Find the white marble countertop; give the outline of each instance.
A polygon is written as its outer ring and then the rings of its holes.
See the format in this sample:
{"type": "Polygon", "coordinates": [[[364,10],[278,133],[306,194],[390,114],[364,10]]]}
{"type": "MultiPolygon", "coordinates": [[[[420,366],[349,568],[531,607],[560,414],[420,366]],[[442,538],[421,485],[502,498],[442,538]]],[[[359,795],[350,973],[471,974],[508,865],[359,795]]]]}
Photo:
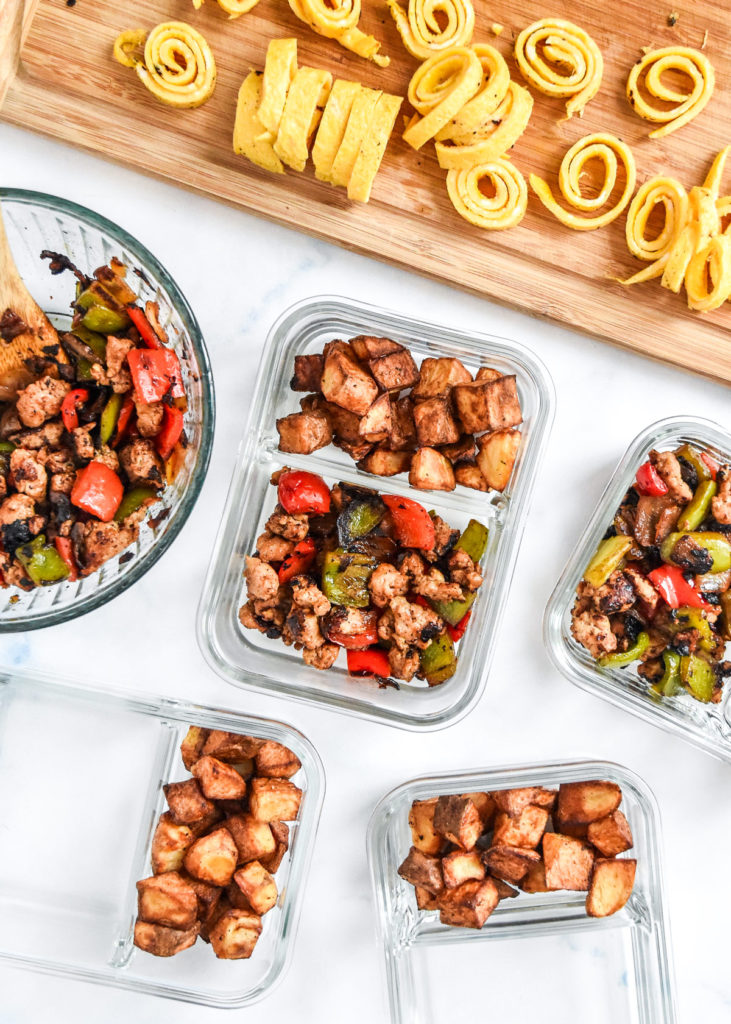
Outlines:
{"type": "MultiPolygon", "coordinates": [[[[389,789],[411,777],[439,771],[584,756],[618,761],[636,771],[652,787],[662,807],[667,901],[674,951],[679,1021],[721,1022],[731,1018],[731,990],[727,946],[731,891],[724,881],[731,842],[731,768],[571,685],[552,669],[541,642],[541,621],[547,598],[608,477],[630,440],[652,420],[687,412],[729,423],[729,390],[300,235],[23,132],[1,125],[2,185],[52,192],[90,207],[120,224],[150,248],[176,279],[199,318],[211,355],[217,394],[217,429],[210,471],[199,502],[173,548],[138,584],[105,608],[55,629],[0,638],[0,664],[59,673],[85,681],[144,690],[283,719],[299,727],[314,742],[325,764],[328,789],[297,939],[287,977],[268,999],[234,1016],[255,1024],[289,1020],[302,1024],[388,1020],[365,854],[365,830],[373,806],[389,789]],[[537,485],[488,685],[480,704],[464,721],[437,734],[417,735],[238,690],[224,683],[206,666],[196,644],[193,619],[248,407],[260,351],[271,322],[292,302],[319,293],[343,294],[425,319],[514,337],[538,352],[554,377],[558,400],[555,427],[537,485]],[[109,643],[111,635],[126,637],[122,645],[109,643]]],[[[3,1024],[162,1022],[212,1024],[222,1013],[0,966],[3,1024]]],[[[565,1021],[560,997],[546,1000],[543,1021],[565,1021]]],[[[480,982],[492,1012],[509,1009],[490,1004],[489,962],[480,982]]],[[[542,977],[547,994],[570,979],[542,977]]],[[[508,1019],[523,1020],[515,1001],[508,1019]]]]}

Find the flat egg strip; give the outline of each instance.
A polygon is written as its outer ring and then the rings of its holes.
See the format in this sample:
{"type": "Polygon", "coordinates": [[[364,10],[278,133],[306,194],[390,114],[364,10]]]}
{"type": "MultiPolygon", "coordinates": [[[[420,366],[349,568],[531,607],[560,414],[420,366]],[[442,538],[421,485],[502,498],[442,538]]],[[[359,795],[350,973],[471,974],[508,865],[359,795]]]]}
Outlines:
{"type": "Polygon", "coordinates": [[[471,0],[409,0],[407,13],[396,0],[387,0],[387,4],[405,47],[411,55],[421,60],[426,60],[435,53],[452,47],[468,45],[471,41],[474,29],[475,15],[471,0]],[[444,23],[440,26],[439,14],[444,23]]]}
{"type": "Polygon", "coordinates": [[[523,218],[527,209],[528,193],[526,182],[522,174],[508,159],[500,158],[495,161],[476,165],[466,169],[450,170],[447,175],[447,188],[449,197],[457,212],[466,220],[479,227],[491,230],[503,230],[517,225],[523,218]],[[481,185],[485,180],[491,184],[494,195],[490,197],[482,190],[481,185]]]}
{"type": "Polygon", "coordinates": [[[715,77],[713,67],[707,57],[699,51],[688,47],[673,46],[650,51],[633,66],[628,77],[626,89],[628,99],[635,112],[645,119],[662,126],[648,133],[650,138],[659,138],[676,131],[698,115],[708,103],[714,91],[715,77]],[[690,90],[682,91],[670,85],[662,76],[669,72],[680,73],[691,82],[690,90]]]}
{"type": "Polygon", "coordinates": [[[433,55],[420,66],[412,77],[408,89],[408,100],[421,116],[412,119],[403,135],[404,140],[415,149],[419,149],[449,123],[479,89],[483,79],[482,66],[475,52],[467,47],[455,47],[443,53],[433,55]]]}
{"type": "Polygon", "coordinates": [[[140,31],[122,33],[114,42],[114,57],[125,66],[133,67],[146,88],[160,101],[177,108],[195,108],[205,102],[212,95],[216,81],[216,65],[208,43],[199,32],[185,22],[168,22],[157,25],[147,36],[142,59],[134,56],[133,49],[140,45],[144,34],[140,31]]]}
{"type": "Polygon", "coordinates": [[[275,173],[284,173],[284,166],[274,151],[271,143],[263,132],[263,127],[257,113],[261,101],[262,85],[262,72],[251,71],[239,89],[233,137],[233,149],[236,154],[242,155],[260,167],[275,173]]]}
{"type": "Polygon", "coordinates": [[[569,97],[566,108],[569,119],[575,113],[581,115],[585,106],[597,93],[601,84],[603,72],[603,58],[598,46],[588,33],[572,22],[560,19],[546,18],[535,22],[520,33],[515,44],[515,58],[522,75],[528,83],[547,95],[560,98],[569,97]]]}
{"type": "Polygon", "coordinates": [[[324,37],[334,39],[345,48],[369,60],[382,67],[387,67],[391,60],[379,52],[382,44],[374,37],[363,32],[357,25],[361,11],[361,0],[333,0],[332,7],[329,0],[288,0],[291,9],[297,18],[324,37]]]}

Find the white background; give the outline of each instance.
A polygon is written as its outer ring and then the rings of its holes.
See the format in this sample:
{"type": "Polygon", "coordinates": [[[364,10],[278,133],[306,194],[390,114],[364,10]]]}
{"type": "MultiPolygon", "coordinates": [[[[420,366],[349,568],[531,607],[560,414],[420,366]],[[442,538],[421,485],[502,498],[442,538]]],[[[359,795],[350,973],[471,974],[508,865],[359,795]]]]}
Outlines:
{"type": "MultiPolygon", "coordinates": [[[[729,426],[727,389],[352,254],[3,125],[0,129],[1,184],[51,192],[86,205],[117,222],[151,249],[175,278],[199,318],[213,363],[218,415],[212,462],[200,500],[172,550],[132,589],[99,611],[54,629],[0,639],[0,664],[45,669],[84,681],[140,689],[283,719],[302,729],[317,747],[326,767],[328,790],[291,967],[279,988],[263,1003],[231,1015],[250,1024],[387,1021],[387,1012],[365,854],[365,831],[372,808],[386,792],[409,777],[446,770],[584,756],[619,761],[637,772],[651,785],[662,807],[668,912],[673,940],[680,1021],[714,1023],[731,1019],[731,976],[728,970],[731,767],[575,688],[552,669],[541,642],[541,621],[547,599],[587,518],[621,454],[638,432],[655,419],[686,413],[706,416],[729,426]],[[557,388],[557,418],[537,485],[488,685],[479,706],[462,722],[438,734],[416,735],[241,691],[224,683],[207,668],[196,646],[193,618],[248,409],[260,352],[271,322],[294,301],[324,292],[360,299],[438,323],[510,336],[530,346],[547,363],[557,388]]],[[[225,1013],[0,967],[1,1024],[105,1022],[208,1024],[224,1019],[225,1013]]],[[[559,992],[571,979],[543,977],[547,995],[543,1021],[565,1021],[559,992]]],[[[489,961],[481,980],[489,1009],[489,961]]],[[[517,1002],[511,1020],[522,1021],[517,1002]]]]}

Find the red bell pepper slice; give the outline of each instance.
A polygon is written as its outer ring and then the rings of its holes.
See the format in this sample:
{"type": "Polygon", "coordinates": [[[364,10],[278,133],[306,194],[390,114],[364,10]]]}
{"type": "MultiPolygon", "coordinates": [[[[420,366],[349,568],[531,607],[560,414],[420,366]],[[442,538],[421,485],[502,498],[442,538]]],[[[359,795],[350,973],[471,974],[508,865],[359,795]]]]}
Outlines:
{"type": "Polygon", "coordinates": [[[181,398],[185,396],[185,390],[183,384],[182,371],[179,359],[175,351],[169,348],[164,347],[159,350],[163,353],[166,364],[166,370],[170,383],[170,393],[173,398],[181,398]]]}
{"type": "Polygon", "coordinates": [[[89,399],[89,391],[84,388],[78,388],[68,392],[64,398],[61,407],[61,415],[64,427],[70,433],[79,426],[78,414],[77,410],[81,406],[89,399]]]}
{"type": "Polygon", "coordinates": [[[701,452],[700,455],[701,460],[705,463],[709,470],[713,480],[716,480],[718,471],[720,469],[720,465],[716,459],[715,459],[706,452],[701,452]]]}
{"type": "Polygon", "coordinates": [[[183,428],[184,415],[182,411],[173,406],[164,406],[162,427],[155,439],[156,448],[162,459],[166,460],[172,453],[181,436],[183,428]]]}
{"type": "Polygon", "coordinates": [[[171,363],[168,350],[161,349],[132,349],[128,354],[127,358],[135,390],[141,400],[147,403],[153,403],[161,400],[176,382],[171,374],[171,363]]]}
{"type": "Polygon", "coordinates": [[[111,445],[114,449],[117,447],[126,434],[131,422],[132,416],[135,411],[135,405],[132,395],[128,394],[125,398],[118,417],[116,426],[115,435],[111,445]]]}
{"type": "Polygon", "coordinates": [[[278,571],[279,583],[283,585],[296,576],[307,571],[313,563],[316,553],[316,545],[312,538],[306,537],[296,545],[292,552],[286,556],[278,571]]]}
{"type": "Polygon", "coordinates": [[[127,307],[127,312],[134,325],[137,329],[142,339],[149,348],[154,349],[159,349],[163,346],[161,340],[159,339],[142,309],[136,306],[132,305],[127,307]]]}
{"type": "Polygon", "coordinates": [[[639,467],[636,476],[636,482],[637,488],[642,495],[658,497],[668,494],[668,486],[662,478],[651,462],[648,461],[639,467]]]}
{"type": "Polygon", "coordinates": [[[289,471],[281,475],[278,485],[278,500],[286,512],[292,514],[304,513],[313,514],[324,514],[329,512],[331,499],[329,487],[320,476],[304,471],[289,471]]]}
{"type": "Polygon", "coordinates": [[[54,542],[58,553],[66,564],[69,570],[68,581],[77,581],[79,574],[78,566],[74,554],[72,541],[69,537],[56,536],[54,542]]]}
{"type": "Polygon", "coordinates": [[[351,676],[378,676],[387,679],[391,674],[391,669],[387,654],[382,648],[373,647],[367,650],[348,650],[346,655],[348,672],[351,676]]]}
{"type": "Polygon", "coordinates": [[[709,610],[712,606],[704,600],[701,593],[697,590],[686,580],[680,567],[669,565],[663,565],[647,574],[649,579],[669,606],[674,609],[687,606],[709,610]]]}
{"type": "Polygon", "coordinates": [[[124,488],[119,476],[106,465],[97,461],[92,461],[83,469],[78,474],[70,495],[71,503],[94,516],[103,522],[108,522],[112,520],[122,500],[124,488]]]}
{"type": "Polygon", "coordinates": [[[411,499],[392,495],[383,495],[382,499],[391,512],[398,542],[405,547],[426,550],[433,550],[435,542],[435,530],[433,522],[424,506],[411,499]]]}
{"type": "Polygon", "coordinates": [[[470,610],[465,615],[454,627],[448,623],[446,624],[446,628],[449,635],[453,642],[457,642],[462,639],[466,630],[469,621],[471,617],[472,611],[470,610]]]}

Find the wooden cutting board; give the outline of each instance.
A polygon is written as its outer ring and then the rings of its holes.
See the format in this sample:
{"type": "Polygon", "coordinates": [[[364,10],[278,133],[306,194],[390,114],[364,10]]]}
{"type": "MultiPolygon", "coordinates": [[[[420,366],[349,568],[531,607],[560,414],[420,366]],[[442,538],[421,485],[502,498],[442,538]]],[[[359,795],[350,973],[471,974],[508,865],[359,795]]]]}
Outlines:
{"type": "MultiPolygon", "coordinates": [[[[0,5],[0,114],[5,120],[49,135],[293,227],[665,361],[726,382],[731,382],[731,306],[707,315],[691,314],[683,300],[653,282],[627,290],[612,279],[632,274],[640,265],[628,255],[624,241],[624,217],[600,231],[576,232],[562,226],[531,196],[527,217],[516,229],[491,233],[472,227],[453,211],[431,145],[418,154],[394,134],[368,205],[347,202],[343,191],[316,181],[312,172],[269,175],[232,153],[231,138],[237,89],[249,68],[262,68],[269,39],[297,35],[301,61],[403,95],[417,62],[405,52],[383,0],[365,0],[361,26],[381,39],[392,63],[385,71],[314,34],[293,16],[285,0],[261,0],[251,13],[231,22],[213,0],[195,12],[191,0],[130,0],[123,4],[97,0],[30,0],[5,0],[0,5]],[[110,55],[116,34],[127,28],[150,28],[163,20],[187,20],[205,34],[216,56],[219,77],[213,98],[198,110],[176,111],[155,101],[133,72],[116,64],[110,55]]],[[[490,41],[509,58],[515,34],[533,20],[550,14],[569,18],[589,30],[605,55],[603,88],[580,118],[563,121],[564,103],[537,95],[530,127],[512,151],[515,164],[527,175],[532,170],[554,183],[564,151],[585,133],[612,130],[630,143],[636,156],[639,183],[658,172],[673,173],[688,187],[701,183],[715,153],[731,140],[731,21],[723,5],[710,0],[626,0],[611,4],[571,0],[547,5],[546,0],[477,0],[476,40],[490,41]],[[705,52],[716,68],[717,89],[709,105],[695,121],[665,139],[649,140],[649,125],[633,114],[623,93],[627,75],[643,48],[677,43],[700,47],[705,40],[705,52]],[[497,39],[489,30],[496,21],[506,27],[497,39]],[[678,15],[674,28],[667,24],[672,11],[678,15]]],[[[512,76],[522,80],[511,57],[512,76]]]]}

